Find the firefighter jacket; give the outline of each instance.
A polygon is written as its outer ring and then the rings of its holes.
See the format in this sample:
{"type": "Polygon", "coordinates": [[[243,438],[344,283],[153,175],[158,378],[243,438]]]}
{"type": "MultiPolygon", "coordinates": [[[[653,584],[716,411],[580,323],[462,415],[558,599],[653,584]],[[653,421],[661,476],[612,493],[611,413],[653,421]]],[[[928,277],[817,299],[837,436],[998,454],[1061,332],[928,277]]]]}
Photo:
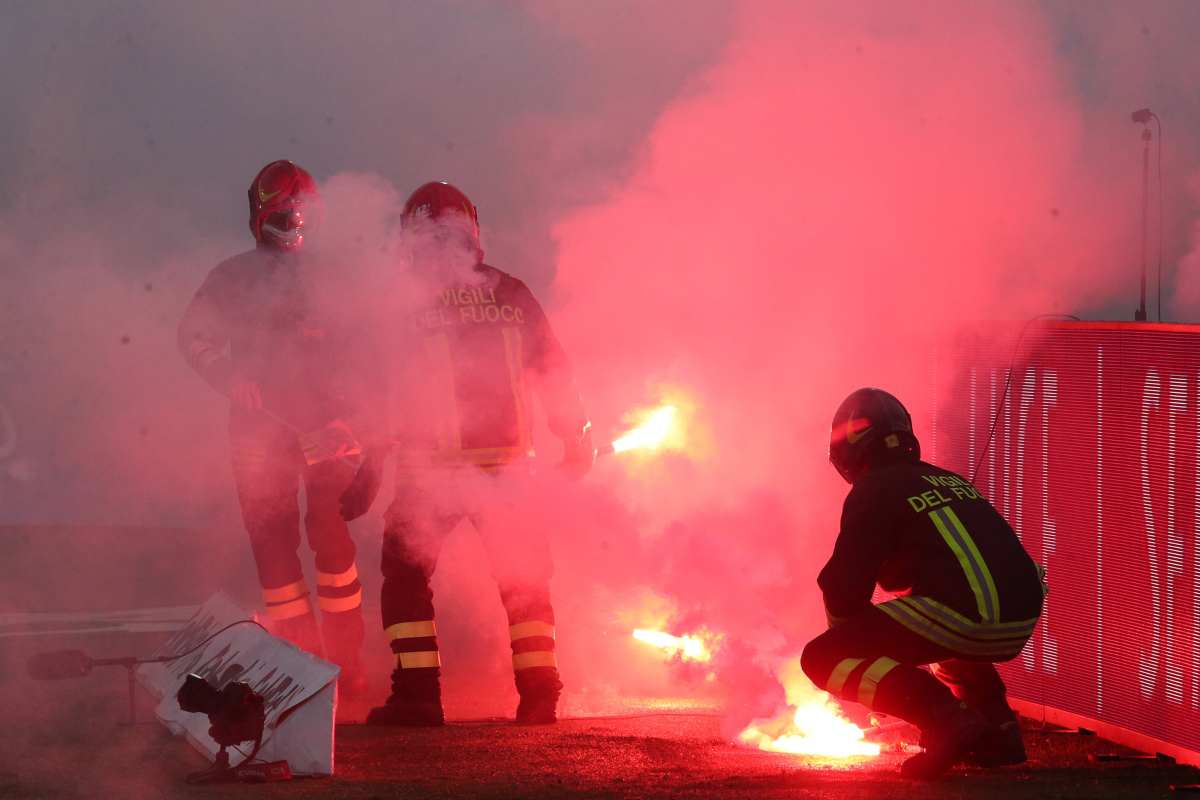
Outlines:
{"type": "Polygon", "coordinates": [[[850,617],[869,606],[876,585],[903,596],[876,607],[921,635],[973,656],[999,655],[1003,638],[1009,651],[1031,633],[1041,609],[1044,590],[1040,572],[1007,522],[969,482],[957,474],[921,461],[894,463],[871,470],[855,483],[844,503],[840,531],[831,557],[817,578],[831,623],[850,617]]]}
{"type": "Polygon", "coordinates": [[[576,440],[589,424],[567,358],[538,302],[524,283],[499,269],[480,263],[464,281],[437,289],[431,303],[422,303],[408,321],[405,352],[391,358],[395,367],[391,375],[392,420],[398,464],[410,466],[492,466],[510,463],[533,455],[531,395],[539,395],[551,432],[562,440],[576,440]]]}
{"type": "MultiPolygon", "coordinates": [[[[260,386],[264,409],[299,431],[313,431],[341,414],[345,401],[341,376],[344,367],[345,337],[316,312],[306,270],[313,267],[302,255],[253,250],[223,261],[211,271],[189,305],[178,328],[178,346],[188,364],[217,391],[227,395],[234,379],[252,380],[260,386]]],[[[265,415],[233,407],[231,425],[236,430],[266,423],[265,415]]]]}

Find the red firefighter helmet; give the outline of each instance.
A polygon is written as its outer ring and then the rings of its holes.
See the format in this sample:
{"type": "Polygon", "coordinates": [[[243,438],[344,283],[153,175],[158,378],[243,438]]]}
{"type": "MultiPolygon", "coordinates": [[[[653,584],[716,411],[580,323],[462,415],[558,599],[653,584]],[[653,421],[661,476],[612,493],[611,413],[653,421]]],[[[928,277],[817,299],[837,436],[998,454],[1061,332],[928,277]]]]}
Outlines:
{"type": "Polygon", "coordinates": [[[853,483],[873,466],[893,461],[920,460],[920,446],[912,428],[911,417],[901,402],[891,394],[877,388],[862,388],[850,394],[838,408],[833,419],[829,449],[829,460],[847,482],[853,483]]]}
{"type": "Polygon", "coordinates": [[[434,181],[422,185],[411,194],[405,204],[402,214],[402,223],[405,228],[409,228],[422,219],[435,220],[445,220],[451,215],[460,215],[468,221],[467,230],[473,241],[475,248],[479,250],[479,228],[477,208],[461,190],[445,181],[434,181]]]}
{"type": "Polygon", "coordinates": [[[248,191],[250,213],[249,224],[258,246],[281,250],[296,250],[303,246],[305,227],[313,224],[319,196],[316,182],[308,172],[287,159],[268,163],[255,177],[248,191]]]}

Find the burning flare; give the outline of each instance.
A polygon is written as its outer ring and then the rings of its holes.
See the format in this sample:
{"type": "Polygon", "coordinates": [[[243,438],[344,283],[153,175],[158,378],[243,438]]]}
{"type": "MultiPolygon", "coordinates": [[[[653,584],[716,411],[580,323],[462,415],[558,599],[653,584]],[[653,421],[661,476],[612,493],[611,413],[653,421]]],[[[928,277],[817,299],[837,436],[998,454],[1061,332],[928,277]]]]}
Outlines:
{"type": "Polygon", "coordinates": [[[755,720],[738,735],[740,743],[766,751],[839,758],[880,755],[880,745],[866,741],[862,730],[846,719],[827,693],[816,689],[806,677],[795,660],[786,662],[780,670],[780,679],[786,690],[788,706],[772,718],[755,720]]]}
{"type": "Polygon", "coordinates": [[[651,645],[663,651],[671,656],[678,656],[682,661],[707,662],[712,660],[711,635],[702,632],[694,636],[676,636],[662,631],[640,628],[634,630],[632,635],[637,640],[651,645]]]}
{"type": "Polygon", "coordinates": [[[676,426],[676,417],[679,410],[673,405],[667,404],[651,411],[642,423],[627,432],[612,442],[611,447],[615,454],[637,449],[657,450],[666,444],[676,426]]]}

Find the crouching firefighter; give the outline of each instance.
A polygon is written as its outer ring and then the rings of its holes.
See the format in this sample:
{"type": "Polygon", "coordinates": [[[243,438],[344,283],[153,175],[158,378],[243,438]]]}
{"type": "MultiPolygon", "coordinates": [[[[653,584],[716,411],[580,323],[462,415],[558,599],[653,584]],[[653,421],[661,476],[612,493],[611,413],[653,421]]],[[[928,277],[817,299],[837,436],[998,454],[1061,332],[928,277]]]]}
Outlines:
{"type": "Polygon", "coordinates": [[[178,346],[188,364],[213,388],[230,398],[229,430],[234,478],[243,519],[255,560],[269,627],[278,635],[311,652],[325,655],[340,666],[339,687],[344,694],[364,689],[359,653],[364,634],[355,545],[340,514],[339,498],[355,474],[354,439],[340,419],[349,416],[339,379],[340,338],[313,307],[312,266],[304,243],[319,205],[317,185],[308,172],[288,161],[275,161],[262,168],[249,187],[250,227],[257,247],[218,264],[209,274],[188,307],[178,329],[178,346]],[[309,546],[315,553],[316,603],[321,615],[320,628],[298,554],[300,517],[298,493],[302,482],[307,496],[304,522],[309,546]]]}
{"type": "MultiPolygon", "coordinates": [[[[588,422],[566,357],[537,301],[522,281],[483,262],[476,208],[460,190],[441,181],[420,186],[407,201],[401,219],[421,302],[405,312],[403,357],[387,358],[392,407],[405,410],[390,413],[396,476],[395,499],[386,511],[382,563],[382,623],[395,659],[391,693],[384,705],[370,711],[367,724],[433,726],[443,724],[438,643],[430,582],[445,538],[462,519],[469,518],[484,542],[508,619],[515,683],[521,698],[515,716],[519,724],[553,724],[561,687],[555,652],[555,620],[549,590],[552,568],[548,544],[540,532],[513,520],[531,516],[514,492],[530,469],[532,450],[531,394],[538,394],[550,429],[564,444],[564,466],[577,477],[591,468],[595,455],[588,422]]],[[[378,491],[384,451],[369,446],[363,464],[343,499],[343,514],[349,520],[366,512],[378,491]]]]}
{"type": "Polygon", "coordinates": [[[829,453],[832,464],[852,486],[843,506],[840,531],[833,553],[818,578],[831,628],[805,646],[801,665],[814,684],[835,695],[911,722],[921,729],[923,751],[904,762],[902,775],[916,779],[934,779],[960,761],[984,767],[1024,762],[1025,753],[1016,716],[1007,704],[1005,686],[994,665],[1018,656],[1039,620],[1045,591],[1041,573],[1003,517],[965,478],[922,461],[908,412],[895,397],[879,389],[866,388],[853,392],[839,407],[833,420],[829,453]],[[876,584],[898,596],[875,606],[870,602],[876,584]]]}

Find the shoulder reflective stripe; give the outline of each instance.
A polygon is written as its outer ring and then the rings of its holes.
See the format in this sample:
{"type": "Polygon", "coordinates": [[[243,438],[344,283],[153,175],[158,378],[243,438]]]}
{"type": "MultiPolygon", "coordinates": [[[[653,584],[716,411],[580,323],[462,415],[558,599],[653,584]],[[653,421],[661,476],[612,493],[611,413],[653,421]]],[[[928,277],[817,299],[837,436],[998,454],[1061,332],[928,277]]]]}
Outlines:
{"type": "Polygon", "coordinates": [[[839,695],[844,687],[846,681],[853,670],[866,660],[863,658],[852,658],[848,659],[844,659],[835,666],[825,686],[825,691],[835,695],[839,695]]]}
{"type": "Polygon", "coordinates": [[[984,585],[965,548],[955,533],[951,531],[940,510],[934,510],[929,513],[930,518],[946,543],[958,560],[972,591],[975,596],[979,612],[984,621],[993,619],[991,606],[985,590],[984,585]]]}
{"type": "Polygon", "coordinates": [[[356,564],[351,564],[350,568],[340,573],[326,573],[318,571],[316,581],[318,586],[339,587],[346,586],[358,579],[358,573],[356,564]]]}
{"type": "Polygon", "coordinates": [[[312,613],[312,608],[308,597],[306,596],[286,603],[274,605],[268,605],[266,608],[266,613],[269,618],[275,620],[284,620],[312,613]]]}
{"type": "Polygon", "coordinates": [[[358,589],[354,594],[344,597],[332,598],[330,597],[318,596],[318,605],[322,611],[337,613],[349,611],[360,608],[362,599],[362,590],[358,589]]]}
{"type": "Polygon", "coordinates": [[[555,625],[541,621],[528,621],[511,625],[509,629],[510,640],[514,641],[525,638],[532,637],[545,637],[553,639],[555,636],[555,625]]]}
{"type": "Polygon", "coordinates": [[[438,412],[444,416],[437,418],[437,434],[440,447],[444,449],[462,450],[461,423],[459,415],[453,356],[448,336],[444,331],[426,337],[424,343],[430,362],[430,373],[428,377],[434,389],[433,396],[438,398],[438,412]]]}
{"type": "Polygon", "coordinates": [[[530,651],[532,652],[513,654],[513,668],[517,671],[530,668],[539,667],[557,667],[555,652],[551,651],[530,651]]]}
{"type": "Polygon", "coordinates": [[[307,595],[307,586],[303,579],[278,588],[263,588],[262,592],[262,596],[265,603],[279,603],[294,600],[300,597],[307,595]]]}
{"type": "Polygon", "coordinates": [[[526,436],[528,414],[524,372],[524,362],[522,344],[522,337],[520,329],[515,327],[504,327],[502,331],[506,357],[514,403],[518,436],[521,443],[526,444],[526,436]]]}
{"type": "Polygon", "coordinates": [[[947,517],[964,542],[970,554],[976,562],[983,581],[986,593],[991,598],[993,614],[990,621],[997,622],[1001,616],[999,598],[995,583],[986,562],[966,528],[952,507],[948,506],[944,510],[947,517]]]}
{"type": "Polygon", "coordinates": [[[436,628],[434,620],[425,620],[396,623],[386,628],[385,633],[389,641],[401,639],[436,636],[436,628]]]}
{"type": "Polygon", "coordinates": [[[404,652],[396,654],[396,662],[399,667],[403,669],[432,668],[441,667],[439,651],[433,650],[434,651],[404,652]]]}
{"type": "Polygon", "coordinates": [[[891,671],[898,666],[899,662],[887,657],[882,657],[875,660],[865,671],[860,681],[858,696],[858,701],[869,708],[872,707],[879,682],[891,671]]]}

